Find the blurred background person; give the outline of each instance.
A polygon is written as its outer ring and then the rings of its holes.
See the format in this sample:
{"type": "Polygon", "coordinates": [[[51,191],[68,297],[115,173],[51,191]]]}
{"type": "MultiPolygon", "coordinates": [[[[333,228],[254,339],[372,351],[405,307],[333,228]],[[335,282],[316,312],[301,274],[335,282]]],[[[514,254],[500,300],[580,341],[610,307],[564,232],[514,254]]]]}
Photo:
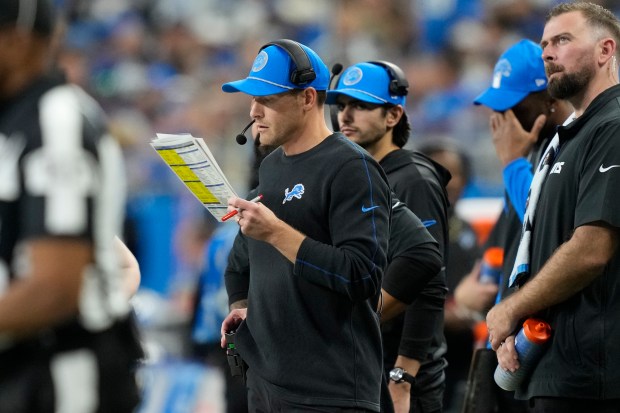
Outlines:
{"type": "Polygon", "coordinates": [[[62,74],[54,70],[54,36],[57,20],[51,2],[43,0],[7,0],[0,5],[0,40],[3,54],[0,81],[0,152],[4,158],[0,165],[3,184],[0,193],[0,312],[0,410],[13,413],[58,411],[133,412],[139,400],[134,368],[141,351],[137,338],[133,333],[128,299],[140,278],[131,256],[117,236],[122,230],[125,193],[122,157],[118,145],[109,134],[102,109],[81,89],[66,83],[62,74]]]}
{"type": "MultiPolygon", "coordinates": [[[[456,213],[456,206],[471,179],[471,163],[469,157],[456,141],[445,137],[428,142],[422,142],[417,146],[418,150],[446,168],[452,176],[446,188],[450,205],[448,210],[449,252],[446,268],[446,283],[448,290],[445,306],[444,329],[447,345],[446,390],[444,394],[444,412],[459,411],[464,397],[467,378],[471,361],[472,350],[474,345],[474,326],[478,319],[475,312],[456,303],[454,297],[454,292],[458,284],[473,266],[480,255],[477,234],[470,224],[456,213]]],[[[480,294],[495,297],[497,289],[490,285],[481,286],[480,294]]]]}

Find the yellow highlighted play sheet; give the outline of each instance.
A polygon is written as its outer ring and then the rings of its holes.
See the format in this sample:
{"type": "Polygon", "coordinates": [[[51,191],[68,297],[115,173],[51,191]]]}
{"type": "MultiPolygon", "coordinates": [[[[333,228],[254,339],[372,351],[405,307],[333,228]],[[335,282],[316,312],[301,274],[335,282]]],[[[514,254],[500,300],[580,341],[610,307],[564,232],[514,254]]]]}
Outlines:
{"type": "Polygon", "coordinates": [[[186,184],[190,191],[204,204],[215,204],[219,203],[218,198],[207,188],[200,182],[187,182],[186,184]]]}
{"type": "Polygon", "coordinates": [[[237,195],[223,173],[205,142],[201,139],[197,139],[190,134],[157,134],[156,138],[151,141],[151,145],[179,179],[186,187],[218,221],[228,212],[227,200],[231,197],[237,195]]]}

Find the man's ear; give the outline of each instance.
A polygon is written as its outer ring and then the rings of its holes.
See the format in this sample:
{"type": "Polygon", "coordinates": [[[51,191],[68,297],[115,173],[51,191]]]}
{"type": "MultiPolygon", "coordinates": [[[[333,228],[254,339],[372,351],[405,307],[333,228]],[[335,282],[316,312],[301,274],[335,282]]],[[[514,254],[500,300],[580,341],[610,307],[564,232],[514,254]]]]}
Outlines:
{"type": "Polygon", "coordinates": [[[400,120],[404,112],[404,108],[400,105],[396,105],[388,109],[387,112],[386,116],[387,126],[392,127],[396,126],[400,120]]]}
{"type": "Polygon", "coordinates": [[[311,87],[304,89],[302,94],[303,98],[303,105],[305,110],[308,110],[317,105],[318,99],[318,94],[317,92],[314,88],[311,87]]]}
{"type": "Polygon", "coordinates": [[[617,50],[616,49],[617,46],[615,41],[611,37],[600,40],[600,47],[599,64],[602,66],[606,64],[610,59],[614,59],[617,50]]]}
{"type": "Polygon", "coordinates": [[[546,100],[546,104],[549,113],[554,113],[557,109],[558,101],[554,98],[549,95],[548,95],[546,100]]]}

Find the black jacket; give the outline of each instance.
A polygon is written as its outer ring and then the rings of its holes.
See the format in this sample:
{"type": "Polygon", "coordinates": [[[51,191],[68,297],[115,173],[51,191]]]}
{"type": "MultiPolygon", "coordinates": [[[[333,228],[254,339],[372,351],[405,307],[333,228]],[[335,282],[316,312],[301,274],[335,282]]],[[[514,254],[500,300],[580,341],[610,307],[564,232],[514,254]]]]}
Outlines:
{"type": "Polygon", "coordinates": [[[443,167],[424,155],[410,150],[400,149],[387,154],[380,162],[387,175],[391,186],[397,197],[407,205],[420,219],[438,243],[444,265],[441,271],[427,283],[413,304],[409,306],[404,315],[388,323],[383,326],[384,360],[386,370],[391,368],[398,354],[421,361],[422,365],[417,377],[418,392],[426,386],[433,387],[444,380],[443,370],[446,364],[444,357],[446,346],[443,331],[444,304],[447,293],[445,271],[445,264],[448,251],[448,219],[447,212],[449,204],[445,187],[451,177],[448,171],[443,167]]]}

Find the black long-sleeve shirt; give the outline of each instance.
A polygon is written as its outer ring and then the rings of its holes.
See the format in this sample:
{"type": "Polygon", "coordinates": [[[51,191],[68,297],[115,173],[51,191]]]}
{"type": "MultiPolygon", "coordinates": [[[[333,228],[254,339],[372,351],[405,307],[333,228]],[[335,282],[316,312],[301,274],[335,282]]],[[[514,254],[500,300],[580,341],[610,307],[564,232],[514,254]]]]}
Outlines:
{"type": "Polygon", "coordinates": [[[385,325],[383,329],[384,356],[386,369],[391,368],[398,354],[421,361],[421,367],[417,379],[417,385],[420,389],[427,384],[432,387],[438,380],[443,380],[443,369],[446,363],[443,356],[447,350],[443,333],[443,312],[445,297],[447,293],[445,273],[445,262],[447,255],[448,235],[447,210],[449,205],[445,187],[450,178],[449,172],[440,165],[420,153],[402,149],[387,154],[380,162],[387,175],[391,186],[397,197],[407,205],[421,220],[430,233],[439,242],[439,248],[444,264],[442,269],[425,286],[415,301],[409,306],[404,315],[385,325]]]}
{"type": "Polygon", "coordinates": [[[303,404],[316,404],[318,399],[327,406],[360,407],[379,412],[381,369],[381,342],[376,305],[385,266],[391,208],[391,196],[385,175],[377,163],[362,149],[336,133],[311,150],[295,156],[286,156],[280,148],[266,158],[260,168],[260,192],[263,196],[262,202],[281,219],[307,236],[300,247],[294,265],[268,243],[240,236],[229,258],[232,264],[239,257],[238,243],[247,242],[248,261],[238,266],[231,264],[226,274],[230,298],[243,296],[232,287],[249,264],[248,311],[246,321],[237,329],[236,346],[249,367],[288,400],[303,404]]]}

